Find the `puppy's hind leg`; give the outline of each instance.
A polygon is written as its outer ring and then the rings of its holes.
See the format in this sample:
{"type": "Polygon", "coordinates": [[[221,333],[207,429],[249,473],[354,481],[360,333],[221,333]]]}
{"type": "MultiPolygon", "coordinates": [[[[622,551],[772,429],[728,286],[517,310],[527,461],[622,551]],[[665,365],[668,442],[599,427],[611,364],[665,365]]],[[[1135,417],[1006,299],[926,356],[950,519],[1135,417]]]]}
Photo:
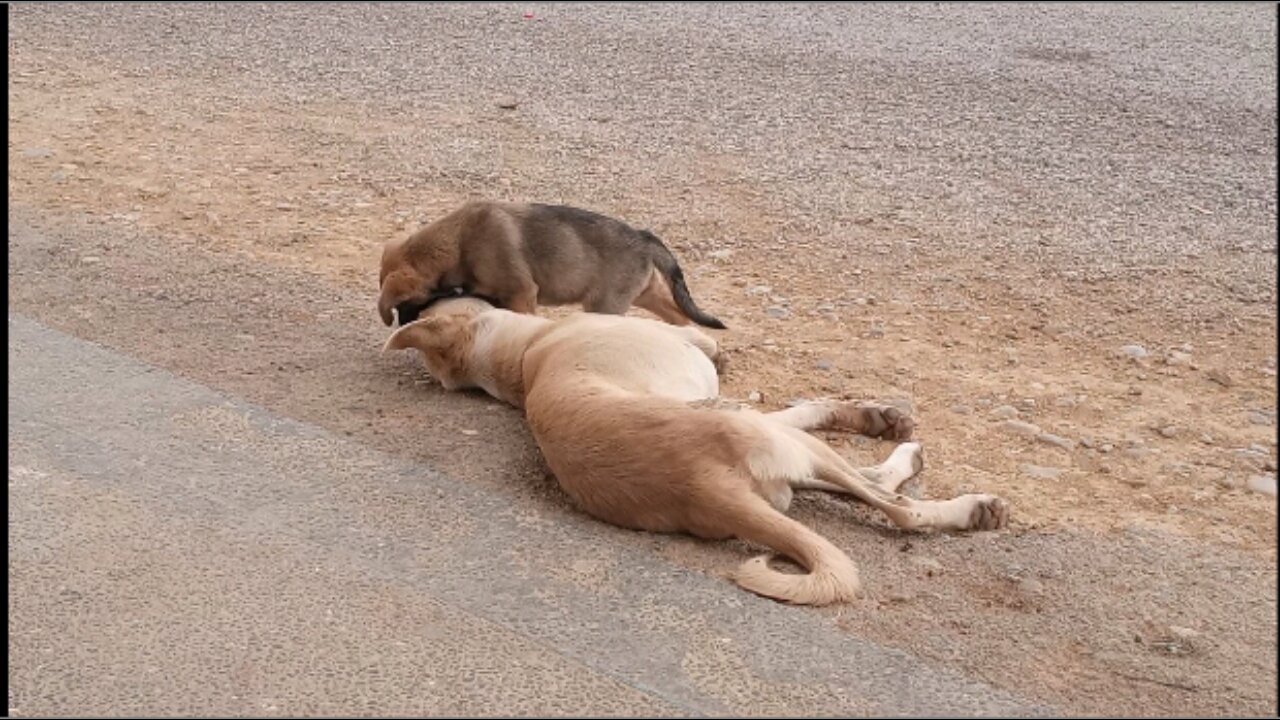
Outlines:
{"type": "Polygon", "coordinates": [[[661,273],[654,269],[651,274],[648,283],[632,302],[635,306],[648,310],[667,323],[678,326],[688,325],[692,322],[676,303],[673,297],[672,290],[661,273]]]}

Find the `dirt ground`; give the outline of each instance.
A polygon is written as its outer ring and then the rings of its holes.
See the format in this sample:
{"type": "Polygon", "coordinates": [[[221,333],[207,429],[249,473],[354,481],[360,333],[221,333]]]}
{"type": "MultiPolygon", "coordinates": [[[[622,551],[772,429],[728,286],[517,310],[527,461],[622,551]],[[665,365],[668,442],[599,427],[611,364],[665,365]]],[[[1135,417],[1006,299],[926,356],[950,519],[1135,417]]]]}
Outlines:
{"type": "MultiPolygon", "coordinates": [[[[1082,176],[1038,177],[1015,168],[891,193],[885,183],[772,164],[772,153],[715,142],[716,128],[690,129],[688,142],[673,148],[633,104],[605,110],[580,102],[571,118],[558,117],[555,84],[543,96],[473,87],[476,95],[408,104],[401,94],[372,97],[261,76],[149,57],[120,20],[27,7],[11,11],[8,148],[10,212],[56,224],[112,227],[143,244],[165,237],[172,250],[79,247],[35,278],[11,279],[10,303],[60,326],[179,365],[180,349],[155,350],[153,332],[172,322],[159,304],[86,298],[79,275],[146,294],[177,287],[163,275],[143,282],[122,260],[144,258],[189,269],[219,264],[258,272],[183,310],[184,323],[209,323],[208,353],[274,318],[307,327],[307,344],[343,357],[326,383],[422,382],[415,365],[343,342],[382,334],[373,305],[380,245],[472,197],[567,202],[615,215],[662,235],[681,259],[697,302],[730,325],[718,336],[732,354],[723,393],[776,409],[793,398],[831,395],[909,403],[927,452],[924,492],[941,497],[976,490],[1002,495],[1014,508],[1010,531],[966,544],[967,556],[1016,547],[1030,560],[972,575],[924,556],[895,581],[894,556],[920,541],[945,556],[948,540],[915,540],[861,511],[857,522],[879,529],[861,539],[884,546],[854,556],[872,567],[870,598],[861,605],[826,612],[843,629],[953,665],[984,680],[1083,714],[1267,713],[1275,711],[1276,498],[1275,92],[1253,107],[1201,103],[1189,110],[1220,125],[1157,123],[1177,93],[1104,113],[1133,119],[1131,146],[1082,160],[1082,176]],[[337,295],[332,313],[298,302],[275,278],[302,278],[337,295]],[[132,332],[114,331],[101,322],[116,301],[132,332]],[[112,43],[93,39],[97,21],[121,32],[112,43]],[[338,326],[339,317],[363,324],[354,336],[338,326]],[[1198,186],[1179,174],[1199,166],[1198,186]]],[[[517,424],[506,425],[512,468],[449,446],[467,440],[445,431],[431,460],[450,474],[532,478],[542,503],[550,492],[517,424]]],[[[912,136],[786,137],[860,159],[830,162],[877,163],[914,183],[912,136]]],[[[654,546],[676,563],[719,574],[742,554],[735,546],[665,538],[654,546]]],[[[240,379],[280,404],[340,425],[342,408],[319,410],[336,391],[317,381],[299,381],[289,394],[240,379]]],[[[973,125],[959,144],[934,146],[931,161],[990,170],[972,156],[1000,147],[973,125]]],[[[844,503],[817,497],[798,503],[795,513],[823,531],[848,521],[844,503]]],[[[236,347],[237,366],[280,364],[298,352],[279,339],[236,347]]],[[[1026,44],[1018,57],[1056,70],[1089,57],[1026,44]]],[[[193,27],[151,8],[135,24],[160,27],[178,48],[193,27]]],[[[434,405],[434,426],[457,427],[448,414],[485,401],[470,396],[434,405]]],[[[847,454],[883,456],[888,447],[832,436],[847,454]]],[[[219,361],[206,358],[183,369],[217,384],[219,361]]],[[[504,16],[499,35],[531,31],[523,19],[504,16]]],[[[675,138],[700,118],[675,107],[675,138]]],[[[1266,22],[1274,62],[1274,15],[1235,20],[1266,22]]],[[[996,106],[1015,79],[990,86],[996,106]]],[[[471,7],[467,17],[490,17],[506,10],[471,7]]],[[[547,26],[570,12],[550,7],[547,26]]]]}

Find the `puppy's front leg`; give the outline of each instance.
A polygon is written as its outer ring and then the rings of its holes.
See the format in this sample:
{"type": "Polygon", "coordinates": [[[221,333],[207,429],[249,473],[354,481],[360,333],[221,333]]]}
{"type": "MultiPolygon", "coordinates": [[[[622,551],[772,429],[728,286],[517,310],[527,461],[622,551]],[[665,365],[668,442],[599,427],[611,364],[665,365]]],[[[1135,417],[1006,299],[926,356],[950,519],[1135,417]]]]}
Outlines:
{"type": "Polygon", "coordinates": [[[509,299],[507,305],[507,309],[517,313],[533,315],[536,314],[538,303],[538,289],[537,285],[531,282],[522,287],[513,295],[509,299]]]}

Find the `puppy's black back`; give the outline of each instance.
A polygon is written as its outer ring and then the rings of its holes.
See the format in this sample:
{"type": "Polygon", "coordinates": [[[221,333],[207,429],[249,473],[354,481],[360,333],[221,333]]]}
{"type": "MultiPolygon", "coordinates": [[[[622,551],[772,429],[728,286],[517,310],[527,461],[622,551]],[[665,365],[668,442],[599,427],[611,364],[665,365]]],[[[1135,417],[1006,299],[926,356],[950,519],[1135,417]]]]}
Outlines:
{"type": "Polygon", "coordinates": [[[636,229],[618,219],[579,208],[561,205],[529,204],[529,211],[523,219],[525,237],[554,237],[559,229],[569,227],[587,244],[603,252],[616,251],[644,252],[648,243],[645,237],[636,229]]]}

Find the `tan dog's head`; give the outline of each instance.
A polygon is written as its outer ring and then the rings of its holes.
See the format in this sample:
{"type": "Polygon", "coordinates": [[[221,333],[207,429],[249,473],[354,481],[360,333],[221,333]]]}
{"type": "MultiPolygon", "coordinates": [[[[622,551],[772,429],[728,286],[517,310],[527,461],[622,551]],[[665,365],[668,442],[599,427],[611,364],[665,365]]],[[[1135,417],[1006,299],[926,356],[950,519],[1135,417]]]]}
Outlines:
{"type": "Polygon", "coordinates": [[[390,326],[397,320],[403,326],[417,319],[423,310],[442,298],[454,297],[461,293],[461,288],[441,287],[441,281],[444,274],[457,260],[445,247],[437,247],[432,240],[435,235],[428,227],[405,239],[388,242],[384,247],[380,267],[378,311],[385,325],[390,326]]]}
{"type": "Polygon", "coordinates": [[[448,390],[473,387],[477,384],[471,362],[474,339],[473,316],[464,314],[433,314],[403,326],[393,333],[384,346],[383,352],[407,349],[416,349],[420,351],[430,373],[448,390]]]}
{"type": "Polygon", "coordinates": [[[548,319],[498,309],[482,298],[460,297],[442,300],[426,309],[423,317],[396,330],[385,344],[384,351],[411,349],[419,350],[429,371],[446,389],[481,388],[496,398],[518,407],[522,406],[524,394],[523,354],[540,330],[551,324],[548,319]]]}

